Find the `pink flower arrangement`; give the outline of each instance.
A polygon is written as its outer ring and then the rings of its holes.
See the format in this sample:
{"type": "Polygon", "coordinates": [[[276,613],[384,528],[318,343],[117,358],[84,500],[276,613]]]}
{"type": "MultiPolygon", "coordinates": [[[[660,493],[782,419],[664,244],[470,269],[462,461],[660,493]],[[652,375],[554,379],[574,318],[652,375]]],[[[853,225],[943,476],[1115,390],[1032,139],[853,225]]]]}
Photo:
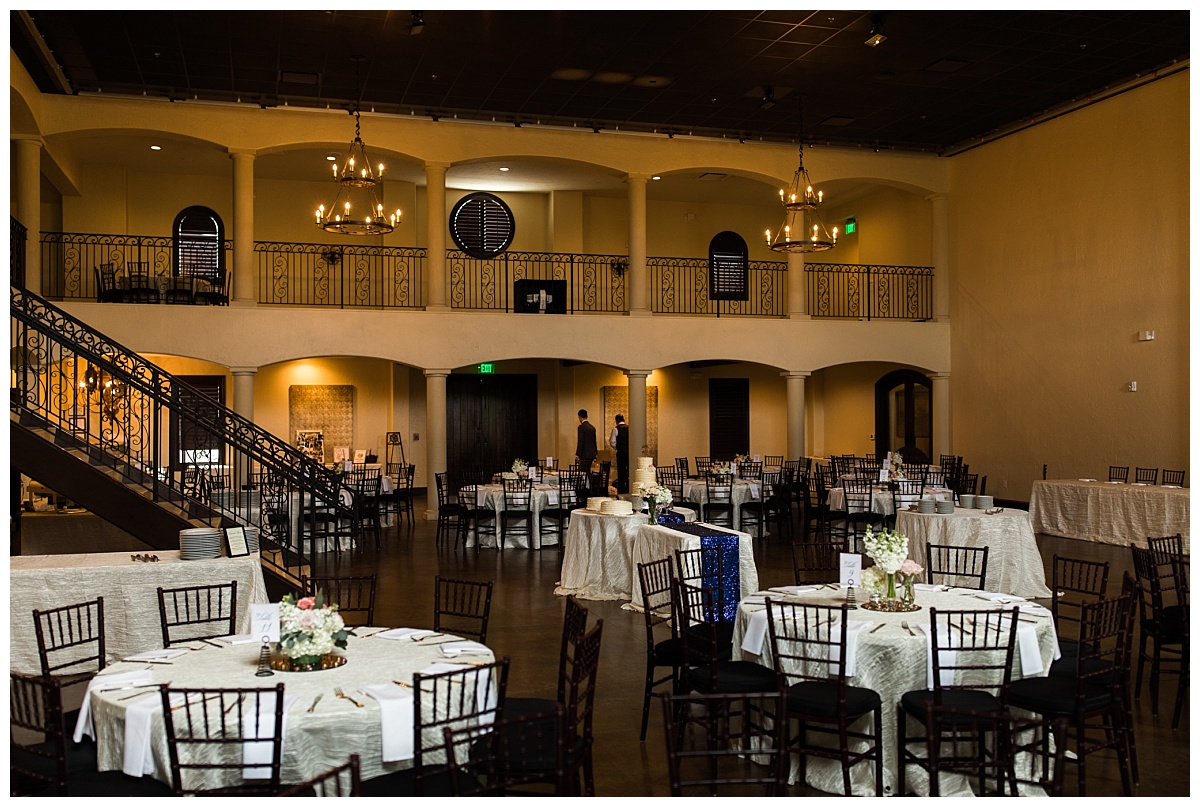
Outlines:
{"type": "Polygon", "coordinates": [[[295,605],[296,609],[309,610],[313,608],[315,604],[315,597],[309,596],[311,597],[305,597],[298,600],[295,605]]]}
{"type": "Polygon", "coordinates": [[[911,559],[906,559],[899,569],[898,572],[908,577],[914,577],[923,573],[924,569],[910,558],[911,559]]]}

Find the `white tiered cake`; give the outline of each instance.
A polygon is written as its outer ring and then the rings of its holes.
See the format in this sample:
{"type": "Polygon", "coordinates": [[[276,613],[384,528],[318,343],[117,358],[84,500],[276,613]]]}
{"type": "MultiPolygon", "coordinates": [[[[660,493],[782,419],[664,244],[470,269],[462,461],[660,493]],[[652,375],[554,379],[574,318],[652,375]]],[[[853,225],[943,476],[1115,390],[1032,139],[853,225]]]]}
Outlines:
{"type": "Polygon", "coordinates": [[[653,458],[649,457],[639,457],[637,461],[638,465],[633,472],[632,485],[629,493],[639,494],[643,489],[643,484],[645,489],[653,487],[656,483],[656,471],[653,465],[653,458]]]}

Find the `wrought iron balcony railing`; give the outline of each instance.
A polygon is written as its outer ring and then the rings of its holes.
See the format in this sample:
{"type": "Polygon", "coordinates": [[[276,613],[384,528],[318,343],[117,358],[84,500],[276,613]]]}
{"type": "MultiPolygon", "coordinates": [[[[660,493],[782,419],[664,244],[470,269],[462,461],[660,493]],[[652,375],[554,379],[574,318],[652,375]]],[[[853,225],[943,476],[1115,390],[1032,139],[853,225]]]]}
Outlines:
{"type": "Polygon", "coordinates": [[[928,320],[933,318],[933,267],[812,263],[805,265],[807,293],[807,313],[814,318],[830,318],[928,320]]]}
{"type": "Polygon", "coordinates": [[[781,317],[786,315],[787,264],[783,262],[750,261],[748,268],[748,297],[745,301],[713,300],[709,294],[709,260],[702,258],[659,258],[647,259],[651,283],[651,309],[654,314],[683,314],[729,316],[781,317]]]}
{"type": "Polygon", "coordinates": [[[423,248],[272,242],[256,242],[254,247],[258,269],[258,302],[262,304],[295,305],[347,308],[356,307],[421,309],[425,304],[422,293],[424,266],[427,251],[423,248]]]}
{"type": "MultiPolygon", "coordinates": [[[[622,313],[628,310],[625,275],[628,260],[626,256],[564,253],[506,252],[490,259],[475,259],[455,249],[447,251],[447,269],[450,281],[449,304],[451,308],[466,310],[514,311],[533,305],[534,301],[519,297],[518,284],[522,281],[560,281],[559,286],[543,286],[562,290],[565,299],[550,304],[565,313],[622,313]]],[[[531,289],[539,284],[534,282],[527,285],[531,289]]]]}

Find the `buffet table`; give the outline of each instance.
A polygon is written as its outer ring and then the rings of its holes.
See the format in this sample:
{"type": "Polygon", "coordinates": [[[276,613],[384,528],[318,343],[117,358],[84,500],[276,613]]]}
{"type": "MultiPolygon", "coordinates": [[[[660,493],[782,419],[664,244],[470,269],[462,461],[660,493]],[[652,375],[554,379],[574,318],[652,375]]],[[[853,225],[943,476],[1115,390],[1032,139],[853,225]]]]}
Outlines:
{"type": "Polygon", "coordinates": [[[956,507],[953,514],[927,514],[906,510],[897,513],[896,530],[909,538],[909,556],[921,566],[926,566],[925,543],[954,546],[989,547],[986,584],[989,589],[1002,591],[1028,598],[1048,598],[1052,595],[1047,585],[1042,559],[1036,543],[1028,512],[1007,508],[993,515],[981,510],[956,507]]]}
{"type": "Polygon", "coordinates": [[[1130,483],[1105,482],[1094,480],[1035,480],[1032,487],[1030,507],[1034,531],[1045,534],[1111,544],[1147,546],[1147,538],[1180,534],[1183,538],[1185,551],[1190,553],[1190,489],[1130,483]]]}
{"type": "Polygon", "coordinates": [[[237,614],[239,631],[249,629],[249,603],[267,603],[268,599],[258,554],[235,558],[182,561],[178,550],[151,552],[160,559],[154,563],[134,561],[128,552],[10,557],[10,671],[31,674],[41,672],[32,611],[50,609],[104,597],[106,654],[109,662],[140,652],[162,647],[157,587],[172,588],[238,582],[237,614]]]}

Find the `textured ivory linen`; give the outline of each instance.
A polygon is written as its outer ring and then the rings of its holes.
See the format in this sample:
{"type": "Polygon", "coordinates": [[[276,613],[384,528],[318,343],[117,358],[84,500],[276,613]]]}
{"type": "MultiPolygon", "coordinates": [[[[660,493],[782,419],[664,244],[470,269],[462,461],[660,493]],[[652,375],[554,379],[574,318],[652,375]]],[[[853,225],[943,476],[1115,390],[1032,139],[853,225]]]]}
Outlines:
{"type": "Polygon", "coordinates": [[[152,552],[160,559],[158,563],[134,562],[128,552],[10,557],[10,670],[27,674],[39,674],[40,666],[32,610],[49,609],[104,597],[106,654],[108,664],[138,653],[163,648],[157,592],[158,587],[170,588],[238,582],[237,623],[238,632],[250,630],[249,604],[269,602],[257,552],[244,557],[183,561],[178,550],[152,552]]]}
{"type": "MultiPolygon", "coordinates": [[[[557,506],[559,498],[558,485],[536,483],[531,486],[530,506],[533,513],[532,526],[532,547],[530,545],[528,536],[511,534],[506,537],[506,547],[539,548],[543,545],[540,530],[540,513],[542,509],[557,506]]],[[[502,484],[482,484],[477,486],[477,507],[488,507],[496,513],[498,533],[500,515],[505,509],[504,489],[502,484]]],[[[482,547],[495,547],[497,537],[486,536],[482,547]]],[[[476,539],[473,530],[467,537],[467,546],[474,546],[476,539]]],[[[547,545],[557,545],[557,536],[547,536],[547,545]]]]}
{"type": "Polygon", "coordinates": [[[1113,544],[1147,546],[1147,538],[1180,534],[1183,538],[1185,552],[1190,552],[1190,489],[1076,480],[1035,480],[1032,485],[1030,508],[1034,531],[1041,533],[1113,544]]]}
{"type": "Polygon", "coordinates": [[[897,513],[896,530],[909,538],[909,556],[922,567],[926,565],[926,544],[972,547],[989,546],[986,575],[986,586],[989,590],[1004,592],[1026,598],[1047,598],[1052,595],[1045,583],[1046,575],[1027,511],[1005,508],[1002,512],[990,515],[981,510],[956,508],[953,514],[925,514],[909,511],[897,513]]]}
{"type": "MultiPolygon", "coordinates": [[[[886,792],[893,793],[896,781],[896,705],[905,691],[926,689],[929,682],[929,645],[926,633],[931,606],[940,610],[995,610],[1015,607],[979,600],[971,590],[953,589],[947,592],[918,592],[916,600],[923,610],[909,613],[876,612],[860,608],[847,612],[852,626],[857,622],[873,624],[856,632],[854,647],[855,674],[847,684],[873,689],[881,695],[883,724],[880,728],[884,754],[884,781],[886,792]],[[901,621],[907,621],[915,636],[902,629],[901,621]]],[[[1018,628],[1018,644],[1014,659],[1013,680],[1026,677],[1025,670],[1040,667],[1043,675],[1059,652],[1051,618],[1035,618],[1033,623],[1021,622],[1018,628]]],[[[754,661],[769,667],[774,665],[769,639],[763,643],[763,653],[758,655],[745,651],[746,636],[754,613],[764,610],[765,605],[744,603],[739,606],[733,639],[733,658],[754,661]]],[[[840,762],[812,757],[807,760],[807,784],[823,791],[840,794],[843,790],[840,762]]],[[[851,779],[853,795],[874,795],[873,763],[863,763],[852,768],[851,779]]],[[[801,595],[805,604],[839,606],[847,600],[845,590],[823,589],[801,595]]],[[[908,785],[920,795],[928,792],[928,777],[916,767],[908,768],[908,785]]],[[[969,793],[964,780],[943,777],[941,795],[964,795],[969,793]]],[[[868,728],[871,716],[853,725],[857,729],[868,728]]],[[[798,763],[793,759],[793,777],[798,774],[798,763]]],[[[919,730],[915,723],[908,728],[912,735],[919,730]]]]}
{"type": "MultiPolygon", "coordinates": [[[[887,515],[892,515],[894,511],[894,504],[891,490],[882,485],[873,487],[871,512],[887,515]]],[[[953,501],[953,493],[949,489],[930,486],[926,486],[923,496],[908,495],[902,496],[902,504],[915,504],[919,498],[929,499],[935,501],[953,501]]],[[[844,489],[840,486],[829,489],[827,502],[831,511],[841,511],[845,509],[845,498],[844,489]]]]}
{"type": "MultiPolygon", "coordinates": [[[[674,560],[676,550],[700,549],[701,537],[673,530],[668,526],[644,524],[639,529],[634,543],[632,556],[633,570],[639,564],[667,558],[674,560]]],[[[748,533],[735,532],[739,539],[739,567],[741,596],[745,597],[758,590],[758,575],[753,553],[753,539],[748,533]]],[[[633,591],[631,604],[623,607],[629,610],[641,610],[643,606],[640,584],[635,573],[632,580],[633,591]]],[[[720,526],[714,529],[728,531],[720,526]]]]}
{"type": "MultiPolygon", "coordinates": [[[[741,505],[747,501],[759,499],[759,486],[757,482],[741,479],[734,479],[730,495],[733,506],[732,522],[734,530],[740,529],[740,515],[741,505]]],[[[683,498],[687,501],[703,505],[707,503],[708,498],[706,485],[704,479],[684,479],[683,484],[683,498]]]]}
{"type": "MultiPolygon", "coordinates": [[[[398,681],[412,682],[413,672],[449,668],[438,644],[351,637],[342,652],[349,660],[341,667],[315,672],[276,672],[270,677],[256,677],[261,644],[250,644],[219,648],[208,646],[174,660],[172,667],[155,665],[144,675],[159,683],[170,681],[174,688],[207,687],[270,687],[284,682],[287,711],[284,727],[282,782],[298,784],[345,762],[350,749],[360,755],[363,779],[410,767],[411,757],[384,761],[381,702],[363,693],[363,688],[398,681]],[[334,695],[337,687],[364,705],[360,708],[334,695]],[[317,695],[323,696],[313,712],[308,711],[317,695]]],[[[151,697],[119,700],[129,690],[91,695],[92,718],[97,744],[99,770],[119,770],[124,767],[125,717],[127,708],[151,697]]],[[[170,767],[161,709],[150,714],[149,753],[153,777],[170,783],[170,767]]],[[[395,744],[395,726],[389,728],[389,756],[403,753],[404,745],[395,744]]],[[[489,653],[469,656],[472,661],[491,662],[495,657],[489,653]]],[[[208,788],[222,784],[211,772],[203,782],[208,788]]],[[[412,735],[411,720],[397,730],[412,735]]]]}
{"type": "Polygon", "coordinates": [[[606,515],[582,509],[571,513],[563,556],[563,561],[560,582],[554,593],[563,596],[573,595],[581,599],[594,600],[630,600],[636,571],[632,561],[633,547],[639,528],[647,523],[648,517],[640,512],[625,516],[606,515]]]}

